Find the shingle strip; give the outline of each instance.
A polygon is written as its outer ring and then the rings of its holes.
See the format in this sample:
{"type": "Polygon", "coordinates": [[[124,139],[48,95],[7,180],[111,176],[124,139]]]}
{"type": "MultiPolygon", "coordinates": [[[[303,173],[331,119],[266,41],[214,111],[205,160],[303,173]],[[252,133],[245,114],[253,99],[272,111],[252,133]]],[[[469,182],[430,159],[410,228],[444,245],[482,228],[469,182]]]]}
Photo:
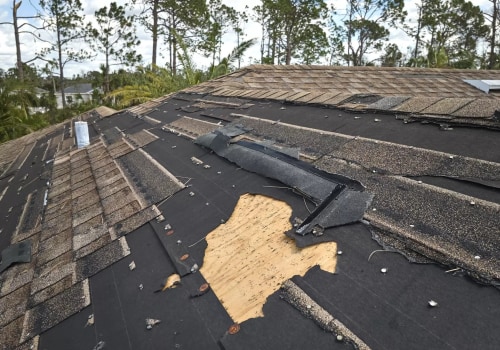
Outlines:
{"type": "Polygon", "coordinates": [[[394,109],[401,112],[414,113],[419,113],[442,99],[441,97],[412,97],[394,109]]]}
{"type": "Polygon", "coordinates": [[[73,217],[72,226],[74,227],[79,225],[102,213],[102,206],[100,202],[96,202],[96,203],[86,208],[86,210],[81,212],[77,212],[73,213],[73,217]]]}
{"type": "Polygon", "coordinates": [[[26,307],[30,291],[30,285],[26,285],[22,287],[15,290],[11,293],[7,295],[0,298],[0,329],[24,314],[26,307]]]}
{"type": "Polygon", "coordinates": [[[72,246],[71,234],[71,230],[65,230],[58,233],[39,243],[39,248],[37,258],[37,264],[41,265],[46,263],[71,250],[72,246]]]}
{"type": "Polygon", "coordinates": [[[69,288],[73,285],[73,275],[68,275],[57,282],[37,292],[28,297],[27,298],[27,309],[32,308],[37,305],[55,296],[60,293],[69,288]]]}
{"type": "Polygon", "coordinates": [[[51,199],[58,196],[63,193],[67,191],[71,190],[71,184],[70,177],[68,176],[66,181],[57,183],[57,184],[52,183],[52,187],[48,193],[48,199],[51,199]]]}
{"type": "Polygon", "coordinates": [[[113,212],[131,202],[136,201],[136,198],[132,190],[129,186],[123,186],[122,190],[117,191],[111,195],[106,197],[102,199],[102,203],[104,214],[108,215],[113,212]]]}
{"type": "Polygon", "coordinates": [[[426,114],[438,114],[449,115],[460,109],[468,104],[475,99],[469,98],[445,98],[441,100],[421,111],[421,113],[426,114]]]}
{"type": "Polygon", "coordinates": [[[158,137],[150,132],[146,130],[142,130],[138,132],[126,136],[138,147],[142,147],[158,139],[158,137]]]}
{"type": "Polygon", "coordinates": [[[114,225],[114,229],[119,236],[125,235],[129,233],[143,225],[149,221],[159,216],[162,213],[153,205],[142,210],[138,212],[133,215],[128,217],[114,225]]]}
{"type": "Polygon", "coordinates": [[[75,270],[76,280],[79,281],[85,280],[98,272],[130,254],[130,249],[124,236],[117,240],[115,240],[99,249],[77,260],[75,270]]]}
{"type": "Polygon", "coordinates": [[[23,326],[24,316],[21,316],[15,320],[6,325],[7,326],[0,327],[0,337],[2,344],[2,350],[8,350],[15,349],[19,344],[19,340],[21,336],[23,326]]]}
{"type": "Polygon", "coordinates": [[[90,293],[88,280],[84,280],[76,284],[50,299],[43,302],[31,309],[27,311],[23,323],[22,332],[19,343],[23,343],[35,336],[51,328],[72,315],[80,311],[90,304],[90,293]]]}
{"type": "Polygon", "coordinates": [[[124,156],[119,160],[120,164],[125,170],[125,172],[133,185],[135,191],[138,195],[142,194],[145,201],[150,205],[158,202],[164,199],[185,187],[182,183],[166,169],[148,154],[141,149],[137,150],[124,156]]]}
{"type": "MultiPolygon", "coordinates": [[[[73,236],[73,250],[76,251],[89,244],[96,240],[100,239],[103,236],[108,235],[108,231],[107,226],[103,223],[99,223],[88,228],[87,232],[73,236]]],[[[100,216],[96,217],[99,218],[100,216]]]]}
{"type": "Polygon", "coordinates": [[[121,141],[116,142],[113,146],[108,149],[111,156],[115,159],[131,152],[135,149],[129,144],[122,139],[121,141]]]}
{"type": "Polygon", "coordinates": [[[208,133],[212,132],[221,126],[220,125],[188,117],[182,117],[170,123],[165,126],[167,128],[171,127],[177,129],[181,131],[186,131],[192,134],[197,136],[208,133]]]}
{"type": "Polygon", "coordinates": [[[500,110],[500,100],[496,99],[475,99],[475,100],[452,113],[453,116],[473,118],[490,118],[494,116],[496,111],[500,110]]]}
{"type": "Polygon", "coordinates": [[[102,200],[103,200],[109,196],[110,196],[126,187],[128,187],[128,184],[124,178],[121,174],[117,174],[110,178],[105,179],[110,180],[99,184],[99,194],[102,200]],[[107,183],[107,182],[112,182],[108,184],[107,183]]]}
{"type": "Polygon", "coordinates": [[[318,304],[310,297],[297,285],[291,280],[286,280],[281,287],[281,295],[284,299],[298,310],[305,316],[312,319],[322,329],[335,335],[340,335],[346,338],[346,340],[355,344],[356,349],[363,350],[370,350],[370,347],[365,343],[342,323],[336,319],[318,304]]]}
{"type": "Polygon", "coordinates": [[[111,233],[100,236],[98,239],[94,240],[88,244],[79,249],[74,252],[74,257],[77,261],[83,257],[95,252],[96,251],[111,243],[113,239],[110,234],[111,233]]]}
{"type": "Polygon", "coordinates": [[[73,256],[71,251],[69,251],[44,264],[40,264],[36,267],[31,286],[31,295],[57,282],[63,278],[69,275],[73,275],[74,269],[73,256]]]}
{"type": "Polygon", "coordinates": [[[314,165],[326,171],[333,171],[358,179],[375,195],[372,207],[377,210],[365,212],[365,217],[375,226],[392,234],[392,236],[404,242],[408,250],[413,251],[446,265],[456,266],[472,272],[475,276],[484,280],[496,283],[500,280],[500,263],[498,252],[500,245],[500,238],[497,233],[500,225],[500,218],[497,214],[500,209],[498,204],[482,200],[441,188],[425,184],[400,176],[381,176],[342,160],[324,157],[314,165]]]}
{"type": "Polygon", "coordinates": [[[322,102],[323,104],[328,105],[337,105],[354,95],[348,93],[341,93],[337,95],[336,96],[322,102]]]}
{"type": "Polygon", "coordinates": [[[108,225],[112,226],[116,224],[121,221],[122,221],[140,211],[141,210],[141,206],[139,202],[138,201],[128,202],[127,204],[122,206],[118,209],[106,215],[106,221],[108,225]]]}

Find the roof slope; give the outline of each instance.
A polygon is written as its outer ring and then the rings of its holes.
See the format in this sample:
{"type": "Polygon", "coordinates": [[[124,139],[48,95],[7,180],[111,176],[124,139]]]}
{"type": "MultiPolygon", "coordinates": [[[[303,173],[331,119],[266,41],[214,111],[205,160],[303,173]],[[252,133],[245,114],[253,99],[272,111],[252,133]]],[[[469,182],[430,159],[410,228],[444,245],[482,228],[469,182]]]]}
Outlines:
{"type": "Polygon", "coordinates": [[[500,322],[500,241],[500,152],[499,124],[495,116],[497,97],[458,83],[463,79],[498,79],[495,72],[376,68],[251,66],[218,79],[120,112],[102,107],[77,118],[88,122],[91,145],[76,150],[72,121],[0,145],[0,208],[6,217],[0,228],[0,249],[15,249],[4,261],[20,261],[0,273],[0,349],[202,348],[211,349],[342,349],[356,347],[362,349],[412,348],[441,349],[497,348],[500,322]],[[369,92],[348,90],[363,80],[369,92]],[[430,79],[438,91],[429,98],[430,79]],[[445,95],[451,85],[455,95],[445,95]],[[487,107],[476,110],[474,103],[487,107]],[[476,114],[464,113],[467,107],[476,114]]]}
{"type": "Polygon", "coordinates": [[[415,114],[426,116],[436,115],[447,116],[443,119],[454,119],[458,121],[478,123],[478,119],[472,122],[469,118],[491,119],[500,107],[500,102],[496,93],[487,94],[467,83],[463,80],[500,80],[500,72],[494,71],[377,67],[352,67],[348,68],[332,66],[285,66],[253,65],[215,80],[195,86],[187,91],[199,93],[209,93],[219,96],[241,97],[326,105],[352,109],[393,111],[394,113],[415,114]]]}
{"type": "Polygon", "coordinates": [[[82,84],[78,84],[70,86],[65,88],[64,91],[67,94],[77,94],[88,93],[92,93],[94,89],[90,83],[80,83],[82,84]]]}

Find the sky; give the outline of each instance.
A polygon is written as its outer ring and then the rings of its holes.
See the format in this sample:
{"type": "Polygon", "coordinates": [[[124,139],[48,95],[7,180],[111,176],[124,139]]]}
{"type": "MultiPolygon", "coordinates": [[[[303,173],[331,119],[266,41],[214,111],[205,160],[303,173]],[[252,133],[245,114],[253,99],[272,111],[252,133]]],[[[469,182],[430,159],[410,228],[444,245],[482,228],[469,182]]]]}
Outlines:
{"type": "MultiPolygon", "coordinates": [[[[15,66],[15,50],[13,29],[12,25],[0,25],[0,69],[7,69],[15,66]]],[[[81,63],[69,63],[65,69],[65,76],[69,77],[93,70],[98,70],[103,61],[102,57],[98,56],[92,61],[81,63]]],[[[150,33],[139,27],[137,33],[141,43],[137,50],[143,56],[143,64],[151,63],[151,50],[152,44],[150,33]]],[[[22,50],[23,60],[28,60],[36,56],[37,52],[43,47],[44,43],[34,40],[30,35],[25,35],[20,39],[23,43],[22,50]]],[[[95,11],[104,6],[109,6],[110,0],[81,0],[85,13],[87,22],[91,20],[95,11]]],[[[414,44],[401,30],[391,29],[390,42],[396,43],[402,52],[406,53],[408,47],[414,44]]],[[[12,22],[12,8],[13,0],[0,0],[0,22],[12,22]]],[[[35,14],[39,8],[37,0],[24,0],[19,10],[20,16],[27,16],[35,14]]],[[[238,11],[244,11],[246,5],[250,8],[260,4],[260,0],[249,0],[241,1],[223,0],[224,3],[233,7],[238,11]]],[[[262,28],[256,23],[249,20],[244,29],[247,39],[254,38],[260,38],[262,28]]],[[[227,56],[236,45],[236,37],[230,33],[223,38],[224,44],[222,50],[222,57],[227,56]]],[[[260,56],[258,43],[249,50],[241,65],[253,64],[260,56]]],[[[416,0],[406,0],[406,9],[409,14],[408,21],[415,21],[416,15],[416,0]]],[[[209,67],[209,60],[198,54],[194,54],[194,59],[196,66],[201,69],[209,67]]],[[[326,0],[329,6],[333,4],[340,13],[345,7],[345,0],[326,0]]],[[[160,55],[158,62],[160,66],[165,65],[168,54],[164,47],[159,47],[160,55]],[[160,56],[163,52],[165,57],[160,56]]],[[[489,0],[471,0],[476,5],[488,10],[489,0]]],[[[126,0],[114,0],[119,4],[131,2],[126,0]]],[[[38,65],[43,65],[40,60],[38,65]]]]}

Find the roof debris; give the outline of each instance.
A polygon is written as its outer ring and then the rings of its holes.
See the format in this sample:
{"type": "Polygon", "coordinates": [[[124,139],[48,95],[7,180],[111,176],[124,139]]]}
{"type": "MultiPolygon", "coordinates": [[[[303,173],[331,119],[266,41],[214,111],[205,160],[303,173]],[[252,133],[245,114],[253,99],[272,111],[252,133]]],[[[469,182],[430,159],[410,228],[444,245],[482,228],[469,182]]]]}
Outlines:
{"type": "MultiPolygon", "coordinates": [[[[0,249],[20,244],[31,245],[30,261],[7,265],[9,258],[2,257],[0,280],[0,347],[16,349],[37,348],[39,339],[48,348],[137,348],[147,340],[151,345],[195,348],[198,343],[240,350],[270,347],[297,348],[333,348],[347,341],[358,347],[400,348],[411,343],[420,348],[486,348],[498,342],[499,314],[497,289],[500,279],[499,238],[500,174],[499,139],[500,98],[471,87],[462,80],[500,80],[500,73],[493,71],[358,67],[270,66],[253,65],[214,80],[118,113],[102,108],[74,119],[88,123],[90,146],[77,150],[72,120],[0,145],[0,208],[6,217],[0,224],[0,249]],[[124,332],[149,314],[162,316],[172,333],[124,332]],[[184,288],[169,292],[168,297],[144,292],[144,286],[155,286],[166,270],[169,275],[158,291],[174,288],[182,281],[184,288]],[[439,262],[433,265],[411,264],[397,254],[375,254],[381,251],[403,253],[411,262],[439,262]],[[94,316],[103,340],[95,344],[94,316]],[[467,274],[489,285],[479,288],[467,274]],[[447,308],[437,308],[437,300],[446,300],[447,308]],[[184,187],[193,187],[184,194],[176,195],[184,187]],[[129,273],[141,266],[141,274],[129,273]]],[[[160,322],[152,318],[148,330],[160,322]]]]}
{"type": "Polygon", "coordinates": [[[147,318],[146,321],[146,329],[151,330],[153,327],[154,326],[162,322],[158,319],[147,318]]]}

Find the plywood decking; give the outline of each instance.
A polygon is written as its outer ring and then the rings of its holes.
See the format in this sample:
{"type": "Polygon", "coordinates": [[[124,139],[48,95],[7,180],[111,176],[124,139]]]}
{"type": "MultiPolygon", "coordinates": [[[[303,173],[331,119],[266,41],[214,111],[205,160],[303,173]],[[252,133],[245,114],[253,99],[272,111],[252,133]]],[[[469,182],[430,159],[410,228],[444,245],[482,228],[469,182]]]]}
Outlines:
{"type": "Polygon", "coordinates": [[[207,235],[207,246],[201,272],[204,276],[232,319],[239,323],[251,318],[263,316],[262,307],[266,301],[267,297],[279,289],[283,282],[295,275],[304,275],[311,267],[318,265],[325,271],[334,273],[336,262],[336,243],[330,242],[304,248],[297,248],[294,241],[283,233],[291,228],[290,219],[293,210],[284,202],[260,195],[245,194],[241,196],[230,219],[207,235]]]}

